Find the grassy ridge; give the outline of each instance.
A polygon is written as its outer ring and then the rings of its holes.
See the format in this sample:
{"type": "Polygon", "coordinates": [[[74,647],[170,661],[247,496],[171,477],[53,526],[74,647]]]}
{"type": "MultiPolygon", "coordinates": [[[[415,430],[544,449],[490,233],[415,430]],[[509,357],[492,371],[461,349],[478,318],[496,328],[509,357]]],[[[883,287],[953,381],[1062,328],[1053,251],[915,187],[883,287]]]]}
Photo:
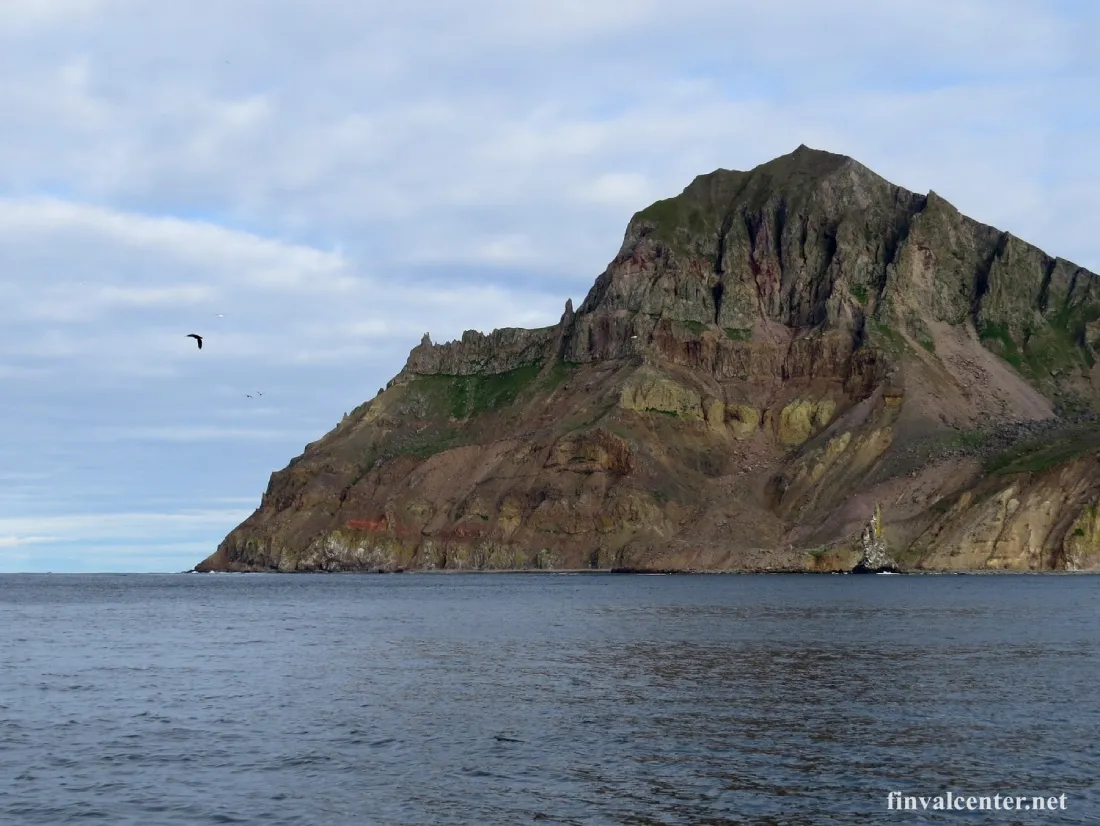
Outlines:
{"type": "Polygon", "coordinates": [[[1088,453],[1100,450],[1100,428],[1073,428],[1049,437],[1022,442],[991,458],[986,464],[986,471],[993,475],[1041,472],[1088,453]]]}
{"type": "Polygon", "coordinates": [[[467,376],[435,375],[417,377],[416,384],[427,392],[433,403],[452,418],[462,420],[493,410],[510,406],[521,393],[533,384],[540,370],[540,364],[528,364],[507,372],[489,375],[471,375],[467,376]]]}

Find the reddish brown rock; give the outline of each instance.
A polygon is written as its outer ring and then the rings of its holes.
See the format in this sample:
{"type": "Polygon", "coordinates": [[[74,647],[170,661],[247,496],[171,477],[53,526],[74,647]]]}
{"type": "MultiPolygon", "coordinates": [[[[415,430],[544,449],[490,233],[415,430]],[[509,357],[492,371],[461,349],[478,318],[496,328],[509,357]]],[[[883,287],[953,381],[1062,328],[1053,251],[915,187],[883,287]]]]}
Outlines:
{"type": "Polygon", "coordinates": [[[1100,437],[1094,421],[1100,312],[1095,275],[960,214],[937,194],[919,195],[892,185],[849,158],[804,148],[748,172],[720,171],[698,177],[680,196],[654,204],[632,218],[619,252],[576,311],[568,302],[558,325],[538,330],[504,329],[437,346],[426,336],[388,387],[272,477],[259,509],[227,537],[198,570],[337,570],[569,568],[848,570],[860,559],[859,535],[878,505],[882,539],[902,568],[1085,569],[1100,566],[1100,437]]]}

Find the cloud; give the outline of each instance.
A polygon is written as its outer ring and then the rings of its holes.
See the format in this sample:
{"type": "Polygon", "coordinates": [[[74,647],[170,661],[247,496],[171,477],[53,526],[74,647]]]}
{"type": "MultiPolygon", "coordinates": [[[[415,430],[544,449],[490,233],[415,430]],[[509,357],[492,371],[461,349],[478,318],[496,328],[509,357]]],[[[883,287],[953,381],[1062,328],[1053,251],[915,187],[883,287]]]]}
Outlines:
{"type": "Polygon", "coordinates": [[[296,433],[292,431],[236,427],[200,426],[167,426],[160,427],[103,429],[95,434],[98,438],[108,441],[150,441],[187,442],[221,440],[277,440],[300,439],[306,434],[296,433]]]}
{"type": "Polygon", "coordinates": [[[7,573],[88,573],[111,572],[144,573],[177,573],[191,569],[197,560],[203,559],[213,551],[215,543],[204,541],[180,542],[145,541],[126,543],[88,543],[63,545],[46,548],[37,548],[32,551],[8,551],[0,547],[0,571],[7,573]]]}
{"type": "Polygon", "coordinates": [[[10,548],[33,544],[52,543],[63,541],[60,537],[46,536],[4,536],[0,535],[0,548],[10,548]]]}
{"type": "Polygon", "coordinates": [[[151,513],[134,512],[98,513],[75,513],[30,517],[0,517],[0,537],[7,537],[9,546],[44,541],[59,543],[67,542],[142,539],[154,535],[163,540],[173,539],[181,534],[199,530],[224,529],[234,526],[249,515],[250,511],[219,509],[151,513]]]}
{"type": "MultiPolygon", "coordinates": [[[[1094,248],[1037,220],[1033,202],[1003,195],[1023,189],[1032,173],[1005,161],[1020,157],[1020,134],[1056,121],[1080,99],[1062,76],[1084,52],[1071,21],[1027,3],[935,2],[903,7],[862,1],[777,7],[696,0],[675,4],[597,1],[539,11],[529,5],[479,1],[456,8],[426,1],[404,7],[286,4],[283,15],[255,26],[255,4],[195,4],[184,11],[142,3],[131,4],[132,24],[149,30],[146,42],[118,44],[122,53],[144,60],[150,43],[174,58],[147,83],[118,84],[128,67],[105,49],[61,62],[64,71],[23,80],[28,90],[12,106],[27,130],[11,132],[12,152],[28,160],[0,170],[18,190],[55,177],[84,198],[123,201],[138,209],[197,210],[274,232],[349,242],[361,262],[505,264],[589,281],[609,258],[626,217],[659,195],[675,194],[696,174],[721,166],[752,166],[803,142],[857,154],[880,167],[924,165],[908,184],[923,191],[952,184],[958,198],[979,208],[998,207],[982,220],[1012,220],[1029,239],[1058,241],[1075,258],[1100,259],[1094,248]],[[59,152],[30,152],[25,144],[59,128],[75,130],[59,152]],[[68,115],[37,109],[69,98],[68,115]],[[170,44],[156,38],[174,27],[187,35],[170,44]],[[294,59],[294,73],[281,70],[275,56],[294,59]],[[359,44],[364,36],[372,44],[365,64],[359,44]],[[552,58],[559,70],[542,71],[552,58]]],[[[1089,157],[1084,145],[1073,154],[1080,163],[1089,157]]]]}
{"type": "MultiPolygon", "coordinates": [[[[124,249],[130,255],[169,256],[181,264],[197,268],[212,268],[243,283],[262,288],[308,288],[310,292],[345,289],[353,283],[346,276],[347,262],[331,253],[218,226],[207,222],[129,213],[92,205],[48,199],[9,200],[0,200],[0,239],[29,246],[42,243],[76,245],[96,244],[124,249]]],[[[117,299],[123,293],[109,293],[117,299]]]]}
{"type": "MultiPolygon", "coordinates": [[[[852,155],[886,178],[920,192],[934,189],[965,212],[1084,265],[1099,270],[1100,173],[1092,157],[1100,132],[1100,68],[1093,54],[1100,13],[1096,5],[998,0],[937,0],[899,5],[868,0],[771,4],[733,0],[564,0],[554,5],[485,0],[394,3],[284,0],[273,14],[269,0],[154,2],[150,0],[11,0],[0,4],[0,112],[0,381],[5,392],[0,475],[48,471],[42,490],[14,480],[0,503],[0,522],[34,511],[66,515],[86,496],[109,514],[257,496],[269,474],[393,376],[424,332],[443,342],[471,329],[554,324],[567,297],[577,304],[617,250],[630,215],[717,167],[746,169],[804,144],[852,155]],[[265,391],[264,403],[245,406],[244,392],[265,391]],[[185,334],[207,336],[201,352],[185,334]]],[[[65,545],[136,565],[126,541],[188,554],[225,526],[199,528],[202,538],[162,537],[160,524],[134,521],[125,541],[100,534],[65,545]]],[[[29,523],[0,537],[64,537],[72,534],[29,523]]],[[[61,545],[28,544],[9,553],[57,552],[61,545]]]]}
{"type": "MultiPolygon", "coordinates": [[[[402,9],[323,3],[318,11],[287,3],[283,15],[256,27],[252,4],[194,4],[208,15],[209,25],[197,30],[195,14],[139,3],[132,6],[133,24],[164,32],[174,25],[189,35],[172,45],[148,38],[182,67],[124,93],[117,82],[126,67],[105,52],[84,57],[51,80],[29,78],[21,106],[27,127],[57,127],[59,114],[32,108],[77,95],[69,108],[86,150],[36,155],[6,174],[22,176],[47,159],[64,170],[66,184],[90,196],[123,198],[144,205],[187,202],[305,232],[323,227],[422,220],[470,207],[526,205],[519,217],[530,227],[534,203],[583,203],[602,187],[592,183],[607,175],[622,176],[640,196],[653,190],[644,183],[670,166],[675,178],[707,170],[690,161],[711,141],[722,141],[719,166],[743,158],[755,163],[794,147],[765,122],[785,117],[807,134],[837,127],[851,137],[866,130],[845,123],[854,109],[874,115],[878,101],[853,102],[853,92],[909,92],[948,87],[971,91],[968,111],[1007,114],[981,98],[991,82],[1034,80],[1071,64],[1073,32],[1062,19],[1024,3],[936,2],[907,7],[865,3],[764,5],[691,1],[677,4],[592,2],[540,12],[530,5],[480,1],[460,7],[421,2],[402,9]],[[384,68],[358,64],[362,36],[371,42],[370,54],[393,54],[384,68]],[[248,31],[232,54],[213,60],[231,32],[248,31]],[[297,57],[293,75],[271,62],[275,55],[297,57]],[[492,82],[482,82],[481,66],[489,61],[496,69],[492,82]],[[585,52],[591,38],[605,40],[604,49],[585,52]],[[553,73],[542,71],[552,57],[562,64],[553,73]],[[745,140],[761,145],[761,151],[744,151],[745,140]]],[[[959,137],[951,123],[927,117],[907,122],[901,156],[928,134],[959,137]]],[[[890,112],[881,112],[872,133],[891,123],[890,112]]],[[[146,54],[145,43],[130,44],[121,53],[146,54]]],[[[510,226],[498,237],[523,233],[510,226]]]]}
{"type": "Polygon", "coordinates": [[[648,204],[657,199],[647,178],[639,172],[623,173],[610,172],[600,175],[590,182],[582,183],[576,191],[576,196],[579,201],[589,203],[614,206],[637,211],[639,204],[648,204]]]}
{"type": "MultiPolygon", "coordinates": [[[[202,358],[224,366],[225,360],[304,365],[366,359],[384,351],[366,342],[406,340],[412,345],[426,324],[443,331],[481,319],[500,325],[550,320],[545,312],[531,311],[521,291],[461,283],[450,286],[435,284],[429,294],[414,284],[390,281],[366,266],[322,250],[193,221],[137,215],[91,206],[40,200],[21,202],[0,200],[0,317],[21,331],[0,341],[0,356],[10,360],[0,368],[11,376],[40,376],[59,360],[80,363],[85,374],[110,373],[138,378],[170,378],[204,369],[202,358]],[[195,330],[206,337],[201,353],[185,334],[195,330]]],[[[489,250],[473,250],[474,259],[512,257],[523,244],[514,239],[489,250]]]]}
{"type": "Polygon", "coordinates": [[[29,517],[0,517],[0,571],[177,570],[188,568],[213,551],[222,536],[247,516],[248,512],[237,509],[209,509],[192,511],[148,513],[133,512],[75,513],[29,517]]]}
{"type": "Polygon", "coordinates": [[[64,22],[71,24],[76,20],[89,18],[108,7],[110,0],[6,0],[0,7],[0,34],[25,36],[35,30],[64,22]]]}

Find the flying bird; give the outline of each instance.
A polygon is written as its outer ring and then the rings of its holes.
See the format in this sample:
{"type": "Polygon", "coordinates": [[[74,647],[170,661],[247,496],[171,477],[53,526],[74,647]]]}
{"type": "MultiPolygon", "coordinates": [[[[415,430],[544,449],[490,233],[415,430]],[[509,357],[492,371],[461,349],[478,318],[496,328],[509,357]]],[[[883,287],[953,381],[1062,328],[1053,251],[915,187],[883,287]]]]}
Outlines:
{"type": "Polygon", "coordinates": [[[219,318],[223,318],[225,314],[221,313],[217,313],[219,314],[215,314],[215,317],[219,318]]]}
{"type": "Polygon", "coordinates": [[[203,339],[201,335],[195,334],[187,334],[187,336],[196,339],[197,343],[198,349],[202,349],[203,343],[202,345],[203,339]]]}

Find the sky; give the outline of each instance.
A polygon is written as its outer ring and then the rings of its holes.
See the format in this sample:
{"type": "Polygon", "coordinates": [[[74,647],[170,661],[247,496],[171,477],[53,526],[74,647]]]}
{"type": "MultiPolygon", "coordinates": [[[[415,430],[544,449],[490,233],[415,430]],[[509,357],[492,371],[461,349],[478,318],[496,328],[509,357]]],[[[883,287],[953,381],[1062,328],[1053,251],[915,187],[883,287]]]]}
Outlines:
{"type": "Polygon", "coordinates": [[[577,304],[617,252],[630,215],[716,168],[747,169],[805,145],[851,156],[895,183],[919,192],[934,190],[969,215],[1097,272],[1100,263],[1100,3],[1047,0],[926,0],[907,4],[867,0],[553,0],[230,0],[2,0],[0,12],[0,571],[183,571],[200,561],[257,506],[270,477],[395,375],[426,331],[439,343],[476,330],[556,324],[568,298],[577,304]],[[187,333],[205,336],[201,352],[187,333]]]}

